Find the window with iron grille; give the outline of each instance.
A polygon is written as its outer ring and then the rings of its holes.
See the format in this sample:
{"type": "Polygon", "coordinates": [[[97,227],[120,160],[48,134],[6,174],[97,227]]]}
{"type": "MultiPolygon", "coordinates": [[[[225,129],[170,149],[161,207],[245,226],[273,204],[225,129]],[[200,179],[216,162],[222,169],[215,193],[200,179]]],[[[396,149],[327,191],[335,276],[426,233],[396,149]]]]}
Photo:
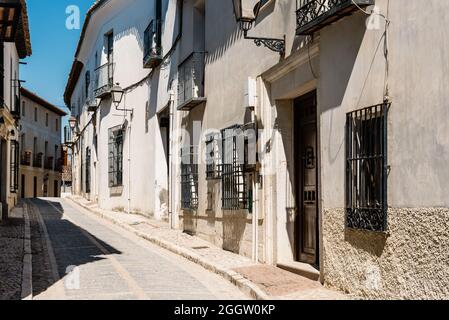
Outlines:
{"type": "Polygon", "coordinates": [[[206,176],[207,180],[212,180],[221,179],[222,161],[221,162],[222,150],[221,135],[218,133],[214,133],[206,136],[206,176]]]}
{"type": "Polygon", "coordinates": [[[381,104],[352,112],[347,114],[346,153],[346,226],[350,228],[381,232],[386,231],[387,226],[387,122],[388,104],[381,104]]]}
{"type": "Polygon", "coordinates": [[[19,187],[19,142],[17,141],[11,141],[10,148],[10,189],[11,193],[15,193],[18,191],[19,187]]]}
{"type": "Polygon", "coordinates": [[[222,130],[222,208],[226,210],[234,210],[249,209],[249,198],[247,182],[245,156],[245,136],[241,125],[236,125],[229,128],[222,130]]]}
{"type": "Polygon", "coordinates": [[[124,133],[122,127],[118,127],[109,129],[109,187],[113,187],[122,186],[123,180],[123,145],[124,133]]]}
{"type": "Polygon", "coordinates": [[[181,209],[198,209],[198,146],[189,146],[181,148],[181,209]]]}
{"type": "Polygon", "coordinates": [[[92,149],[88,148],[86,150],[86,154],[85,173],[85,191],[86,193],[90,193],[91,191],[91,181],[90,183],[91,177],[90,171],[91,163],[91,150],[92,149]]]}

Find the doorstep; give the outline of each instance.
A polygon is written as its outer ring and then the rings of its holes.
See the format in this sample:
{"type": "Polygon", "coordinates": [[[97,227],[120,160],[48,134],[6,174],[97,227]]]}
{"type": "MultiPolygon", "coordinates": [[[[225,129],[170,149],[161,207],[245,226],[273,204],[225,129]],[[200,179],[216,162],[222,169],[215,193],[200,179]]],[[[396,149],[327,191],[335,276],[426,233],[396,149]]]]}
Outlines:
{"type": "Polygon", "coordinates": [[[320,277],[320,272],[309,264],[293,261],[290,262],[278,263],[277,266],[282,269],[299,275],[307,278],[311,280],[318,281],[320,277]]]}

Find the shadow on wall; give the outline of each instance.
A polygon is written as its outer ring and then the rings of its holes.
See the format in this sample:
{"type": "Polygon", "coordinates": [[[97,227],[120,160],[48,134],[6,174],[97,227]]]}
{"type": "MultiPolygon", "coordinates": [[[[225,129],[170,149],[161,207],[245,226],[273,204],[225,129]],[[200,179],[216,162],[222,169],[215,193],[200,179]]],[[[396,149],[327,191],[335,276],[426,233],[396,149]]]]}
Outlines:
{"type": "Polygon", "coordinates": [[[350,245],[354,247],[362,250],[372,255],[377,257],[381,257],[385,247],[388,236],[387,234],[355,230],[350,229],[346,229],[344,238],[350,245]]]}
{"type": "Polygon", "coordinates": [[[246,223],[248,216],[247,211],[231,211],[223,210],[223,249],[239,254],[240,252],[241,244],[247,223],[246,223]]]}
{"type": "Polygon", "coordinates": [[[62,218],[64,210],[59,202],[53,202],[49,200],[35,199],[30,199],[23,202],[30,204],[33,209],[30,213],[32,246],[33,256],[33,295],[36,296],[53,286],[58,279],[54,279],[51,271],[48,254],[48,249],[44,247],[43,231],[36,220],[38,207],[48,232],[49,238],[52,244],[58,270],[57,271],[59,279],[64,279],[73,268],[98,261],[105,260],[104,255],[121,254],[121,252],[91,234],[82,228],[69,221],[62,218]]]}

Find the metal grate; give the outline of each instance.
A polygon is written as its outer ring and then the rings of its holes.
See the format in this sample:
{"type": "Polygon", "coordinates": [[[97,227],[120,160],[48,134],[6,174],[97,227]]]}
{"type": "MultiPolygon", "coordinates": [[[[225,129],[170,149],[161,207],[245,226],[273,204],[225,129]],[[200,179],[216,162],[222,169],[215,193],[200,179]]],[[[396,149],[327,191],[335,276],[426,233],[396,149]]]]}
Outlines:
{"type": "Polygon", "coordinates": [[[206,139],[206,179],[211,180],[221,179],[222,163],[221,157],[222,155],[222,151],[221,136],[218,132],[207,136],[206,139]]]}
{"type": "Polygon", "coordinates": [[[14,140],[13,139],[10,143],[10,189],[11,193],[15,193],[18,191],[19,187],[19,164],[20,160],[19,151],[19,142],[14,140]]]}
{"type": "Polygon", "coordinates": [[[86,193],[90,193],[91,191],[91,176],[90,172],[91,168],[91,150],[88,146],[88,148],[86,148],[86,154],[85,173],[85,191],[86,193]]]}
{"type": "Polygon", "coordinates": [[[381,232],[387,230],[387,120],[388,104],[381,104],[352,112],[347,114],[346,155],[346,226],[350,228],[381,232]]]}
{"type": "Polygon", "coordinates": [[[235,210],[248,209],[249,201],[248,202],[247,182],[247,178],[245,174],[245,154],[244,150],[245,146],[245,140],[243,132],[240,125],[236,125],[229,128],[222,130],[222,204],[222,208],[226,210],[235,210]]]}
{"type": "Polygon", "coordinates": [[[189,146],[181,148],[181,209],[198,209],[198,146],[189,146]]]}
{"type": "Polygon", "coordinates": [[[109,129],[109,187],[113,187],[122,186],[123,180],[123,143],[124,135],[123,130],[120,126],[119,128],[113,128],[109,129]]]}

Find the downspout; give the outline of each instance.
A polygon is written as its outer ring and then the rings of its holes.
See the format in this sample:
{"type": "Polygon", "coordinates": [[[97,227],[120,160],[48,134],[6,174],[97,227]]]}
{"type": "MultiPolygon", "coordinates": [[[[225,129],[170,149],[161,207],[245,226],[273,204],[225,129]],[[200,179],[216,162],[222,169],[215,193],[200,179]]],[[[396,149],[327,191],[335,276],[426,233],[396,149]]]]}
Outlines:
{"type": "Polygon", "coordinates": [[[131,131],[132,125],[131,127],[131,122],[130,120],[128,127],[128,132],[129,130],[128,137],[128,208],[127,213],[130,214],[131,214],[131,131]]]}
{"type": "Polygon", "coordinates": [[[174,229],[175,227],[173,215],[173,202],[174,192],[171,188],[174,186],[173,179],[174,168],[173,163],[173,143],[174,119],[174,109],[173,111],[174,103],[174,94],[173,90],[170,90],[169,113],[170,124],[169,133],[169,161],[168,165],[169,167],[168,188],[169,192],[168,201],[168,205],[169,225],[170,229],[174,229]]]}

